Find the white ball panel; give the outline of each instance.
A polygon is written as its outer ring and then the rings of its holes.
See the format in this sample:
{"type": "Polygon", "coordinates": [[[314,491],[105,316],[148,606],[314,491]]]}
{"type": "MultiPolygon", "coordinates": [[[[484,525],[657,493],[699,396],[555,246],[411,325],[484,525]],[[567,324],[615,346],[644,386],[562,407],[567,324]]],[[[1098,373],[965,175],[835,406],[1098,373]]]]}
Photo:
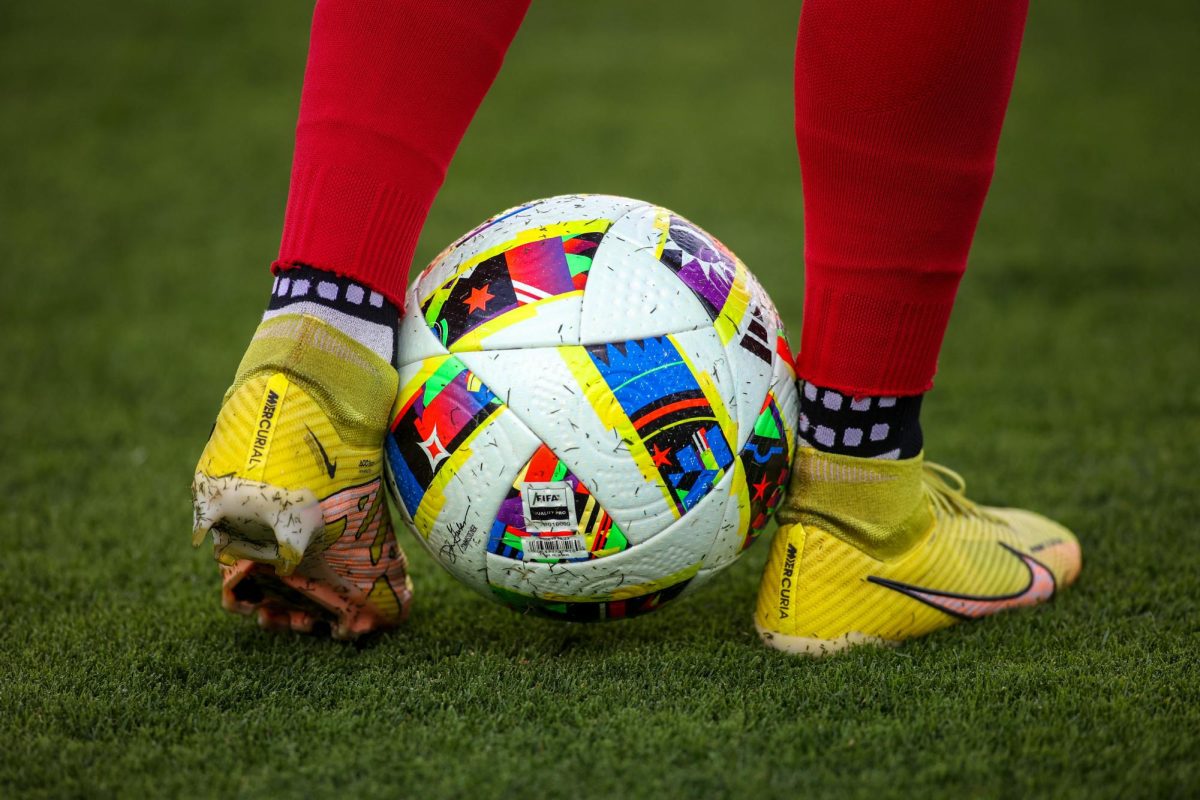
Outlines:
{"type": "Polygon", "coordinates": [[[612,593],[646,585],[683,571],[703,561],[724,521],[724,506],[729,500],[730,474],[686,515],[648,541],[617,554],[585,562],[554,564],[518,561],[489,554],[487,561],[488,580],[492,585],[528,596],[556,595],[599,601],[611,599],[612,593]]]}
{"type": "MultiPolygon", "coordinates": [[[[386,504],[398,537],[401,530],[407,530],[416,541],[440,564],[442,563],[437,553],[432,551],[425,537],[420,535],[404,507],[403,503],[396,500],[397,494],[390,494],[388,503],[386,504]]],[[[475,584],[471,584],[472,588],[478,588],[475,584]]]]}
{"type": "Polygon", "coordinates": [[[444,487],[444,503],[427,538],[417,534],[440,563],[464,583],[480,591],[487,592],[486,562],[488,538],[499,508],[521,469],[542,443],[509,409],[503,409],[462,449],[469,449],[470,455],[444,487]]]}
{"type": "Polygon", "coordinates": [[[634,545],[645,541],[676,520],[672,505],[668,504],[660,475],[646,475],[632,457],[622,435],[602,419],[588,397],[594,397],[600,407],[615,400],[598,374],[595,383],[583,386],[566,364],[562,350],[572,350],[583,359],[589,358],[583,348],[543,348],[539,349],[462,353],[459,357],[475,372],[584,484],[634,545]]]}
{"type": "Polygon", "coordinates": [[[669,333],[711,327],[711,318],[691,289],[657,258],[667,211],[648,205],[632,211],[616,223],[605,235],[593,261],[586,288],[581,327],[581,344],[596,344],[659,336],[669,333]]]}
{"type": "Polygon", "coordinates": [[[696,580],[702,583],[736,560],[741,553],[749,521],[748,497],[744,471],[738,464],[736,473],[732,472],[722,484],[726,486],[727,501],[723,510],[723,515],[711,548],[705,559],[704,566],[696,580]]]}

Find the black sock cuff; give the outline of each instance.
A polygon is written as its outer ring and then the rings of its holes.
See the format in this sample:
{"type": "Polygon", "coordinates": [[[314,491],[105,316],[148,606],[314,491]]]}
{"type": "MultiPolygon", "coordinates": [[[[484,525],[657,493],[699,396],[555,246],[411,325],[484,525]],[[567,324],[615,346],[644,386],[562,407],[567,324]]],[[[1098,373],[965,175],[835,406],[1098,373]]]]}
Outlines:
{"type": "Polygon", "coordinates": [[[919,419],[923,395],[896,397],[857,397],[800,380],[800,435],[808,444],[821,451],[853,456],[868,457],[909,458],[921,453],[923,439],[919,419]]]}
{"type": "Polygon", "coordinates": [[[304,302],[318,304],[366,321],[390,327],[394,330],[398,326],[399,310],[386,297],[355,280],[309,266],[304,265],[280,271],[275,277],[268,306],[268,311],[280,310],[296,303],[304,302]]]}

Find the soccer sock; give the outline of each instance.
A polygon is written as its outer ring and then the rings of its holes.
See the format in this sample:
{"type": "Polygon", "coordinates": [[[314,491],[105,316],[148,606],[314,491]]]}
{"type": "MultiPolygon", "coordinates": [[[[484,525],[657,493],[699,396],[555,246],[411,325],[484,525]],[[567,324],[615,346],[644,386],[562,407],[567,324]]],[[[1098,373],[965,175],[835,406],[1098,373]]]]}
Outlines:
{"type": "MultiPolygon", "coordinates": [[[[993,169],[1000,131],[1010,92],[1026,16],[1027,0],[877,0],[873,2],[805,0],[799,29],[795,69],[796,134],[802,170],[805,207],[805,302],[798,373],[815,386],[862,398],[907,398],[930,389],[938,354],[993,169]]],[[[826,406],[809,404],[813,419],[826,406]]]]}
{"type": "Polygon", "coordinates": [[[390,364],[394,355],[399,315],[398,307],[381,294],[352,279],[306,266],[286,270],[275,277],[267,310],[263,316],[263,322],[281,314],[305,314],[316,317],[333,326],[373,351],[390,364]]]}
{"type": "Polygon", "coordinates": [[[853,396],[833,389],[820,387],[810,382],[800,381],[800,410],[799,435],[809,446],[825,452],[870,458],[905,459],[918,455],[924,446],[919,417],[923,395],[901,397],[891,396],[853,396]]]}
{"type": "Polygon", "coordinates": [[[398,307],[402,306],[407,273],[421,228],[459,142],[493,80],[526,11],[530,0],[318,0],[314,15],[308,60],[302,93],[289,195],[279,256],[273,266],[281,281],[295,265],[317,267],[380,293],[398,307]]]}

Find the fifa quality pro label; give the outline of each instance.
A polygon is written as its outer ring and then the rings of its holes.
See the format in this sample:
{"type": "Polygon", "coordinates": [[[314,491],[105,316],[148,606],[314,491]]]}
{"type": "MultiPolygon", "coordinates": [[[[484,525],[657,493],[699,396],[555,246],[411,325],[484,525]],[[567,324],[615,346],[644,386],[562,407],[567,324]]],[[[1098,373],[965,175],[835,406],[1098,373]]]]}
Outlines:
{"type": "Polygon", "coordinates": [[[573,487],[566,480],[553,482],[529,482],[524,484],[522,496],[526,530],[532,532],[558,532],[575,531],[578,525],[575,510],[573,487]]]}
{"type": "Polygon", "coordinates": [[[522,538],[522,550],[524,559],[543,558],[574,558],[587,557],[588,551],[585,537],[577,532],[578,526],[573,487],[566,481],[549,482],[529,482],[522,487],[522,501],[526,531],[532,535],[522,538]]]}

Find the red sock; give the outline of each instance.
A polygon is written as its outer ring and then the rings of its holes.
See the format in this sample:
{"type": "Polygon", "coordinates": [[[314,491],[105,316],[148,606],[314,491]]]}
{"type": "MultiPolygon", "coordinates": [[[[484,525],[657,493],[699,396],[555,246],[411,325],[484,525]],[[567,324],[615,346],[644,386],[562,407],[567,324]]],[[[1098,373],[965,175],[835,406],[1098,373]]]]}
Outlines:
{"type": "Polygon", "coordinates": [[[276,269],[305,264],[357,279],[401,306],[411,259],[422,226],[457,146],[496,74],[530,0],[319,0],[316,6],[300,110],[286,219],[276,269]]]}
{"type": "Polygon", "coordinates": [[[796,132],[804,185],[806,289],[799,374],[811,383],[859,395],[913,395],[930,389],[941,343],[994,166],[999,135],[1010,92],[1026,16],[1027,0],[805,0],[799,29],[795,73],[796,132]]]}

